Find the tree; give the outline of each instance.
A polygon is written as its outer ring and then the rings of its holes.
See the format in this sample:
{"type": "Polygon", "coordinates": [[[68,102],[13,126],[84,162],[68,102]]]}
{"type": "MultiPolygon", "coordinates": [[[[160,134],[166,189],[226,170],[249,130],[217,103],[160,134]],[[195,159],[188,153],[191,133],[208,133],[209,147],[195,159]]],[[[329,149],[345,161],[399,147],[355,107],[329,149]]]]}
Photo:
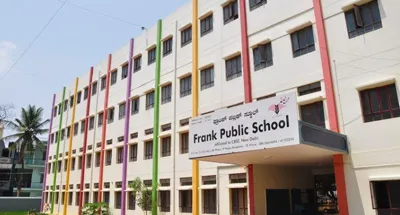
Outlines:
{"type": "Polygon", "coordinates": [[[147,215],[147,212],[151,210],[152,202],[152,195],[151,190],[148,189],[143,183],[140,178],[137,177],[136,179],[129,184],[129,187],[133,190],[133,194],[135,197],[138,205],[145,213],[147,215]]]}
{"type": "MultiPolygon", "coordinates": [[[[23,177],[24,167],[24,155],[27,150],[33,154],[35,147],[44,148],[44,144],[39,138],[40,136],[48,133],[48,129],[44,127],[49,123],[48,119],[43,121],[43,108],[37,108],[34,106],[29,105],[26,109],[22,107],[21,114],[21,118],[14,121],[4,120],[5,127],[17,132],[13,134],[8,136],[1,138],[6,141],[14,141],[14,143],[9,147],[11,151],[15,150],[19,152],[18,161],[21,165],[21,170],[22,174],[17,174],[17,196],[19,196],[21,189],[23,177]]],[[[12,167],[15,168],[15,162],[12,167]]]]}
{"type": "Polygon", "coordinates": [[[12,104],[2,104],[4,105],[0,105],[0,122],[4,120],[6,120],[12,117],[13,117],[13,113],[14,107],[12,104]]]}

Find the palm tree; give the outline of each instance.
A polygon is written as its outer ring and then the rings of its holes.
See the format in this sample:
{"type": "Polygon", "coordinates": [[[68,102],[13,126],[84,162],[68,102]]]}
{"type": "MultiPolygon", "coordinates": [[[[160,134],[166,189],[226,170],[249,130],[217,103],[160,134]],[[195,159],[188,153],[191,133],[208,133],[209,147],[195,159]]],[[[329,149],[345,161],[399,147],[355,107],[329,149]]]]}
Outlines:
{"type": "MultiPolygon", "coordinates": [[[[36,147],[44,148],[44,144],[39,138],[40,136],[48,133],[48,129],[44,127],[49,123],[48,119],[43,121],[43,108],[37,108],[33,105],[34,106],[29,105],[27,109],[22,108],[21,113],[21,118],[19,119],[16,118],[15,121],[11,121],[5,120],[3,122],[6,128],[16,131],[16,133],[2,138],[5,141],[12,141],[15,143],[10,146],[10,150],[14,151],[15,150],[19,152],[18,161],[21,165],[21,171],[23,175],[24,171],[24,155],[26,151],[33,153],[36,147]]],[[[17,186],[17,196],[19,196],[21,189],[23,177],[21,174],[16,174],[19,176],[17,186]]],[[[14,169],[16,164],[14,162],[13,169],[14,169]]]]}

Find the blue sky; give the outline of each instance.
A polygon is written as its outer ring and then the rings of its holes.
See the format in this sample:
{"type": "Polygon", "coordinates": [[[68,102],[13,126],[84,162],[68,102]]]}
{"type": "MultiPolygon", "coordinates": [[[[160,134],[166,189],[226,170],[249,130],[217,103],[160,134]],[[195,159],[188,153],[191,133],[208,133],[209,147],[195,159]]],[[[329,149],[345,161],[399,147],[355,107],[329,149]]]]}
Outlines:
{"type": "Polygon", "coordinates": [[[12,64],[16,61],[62,4],[61,0],[11,0],[1,1],[0,16],[0,104],[13,103],[16,108],[16,115],[19,115],[21,107],[25,107],[30,104],[45,108],[45,117],[49,118],[52,94],[61,90],[64,85],[73,82],[74,78],[88,72],[90,67],[105,59],[109,53],[119,49],[123,45],[128,43],[130,38],[140,33],[141,29],[133,24],[148,27],[155,25],[157,20],[166,16],[190,0],[154,0],[150,1],[142,0],[68,0],[54,19],[29,50],[12,70],[1,80],[12,64]]]}

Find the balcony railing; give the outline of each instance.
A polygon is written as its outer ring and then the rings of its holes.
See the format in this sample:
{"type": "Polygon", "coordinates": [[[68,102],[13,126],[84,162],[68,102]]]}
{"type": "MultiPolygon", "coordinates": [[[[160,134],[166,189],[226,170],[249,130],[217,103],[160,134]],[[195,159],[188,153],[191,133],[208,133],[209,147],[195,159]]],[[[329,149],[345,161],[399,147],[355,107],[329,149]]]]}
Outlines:
{"type": "Polygon", "coordinates": [[[27,165],[45,165],[45,160],[41,159],[40,159],[24,158],[24,164],[27,165]]]}

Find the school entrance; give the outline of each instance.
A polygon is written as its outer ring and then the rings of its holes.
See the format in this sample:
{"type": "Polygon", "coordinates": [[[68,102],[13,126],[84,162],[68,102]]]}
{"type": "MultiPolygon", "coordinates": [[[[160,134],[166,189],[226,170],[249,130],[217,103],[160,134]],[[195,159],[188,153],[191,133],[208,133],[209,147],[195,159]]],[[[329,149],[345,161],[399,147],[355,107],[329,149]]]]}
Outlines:
{"type": "Polygon", "coordinates": [[[347,139],[344,135],[298,120],[298,110],[295,93],[252,103],[198,117],[191,120],[189,143],[189,158],[203,161],[233,164],[247,167],[247,187],[240,190],[231,190],[229,195],[239,201],[231,201],[231,213],[235,215],[249,214],[254,215],[304,215],[347,214],[347,206],[346,188],[344,176],[343,158],[348,152],[347,139]],[[340,213],[341,208],[346,212],[340,213]],[[243,196],[246,191],[248,196],[243,196]]]}

